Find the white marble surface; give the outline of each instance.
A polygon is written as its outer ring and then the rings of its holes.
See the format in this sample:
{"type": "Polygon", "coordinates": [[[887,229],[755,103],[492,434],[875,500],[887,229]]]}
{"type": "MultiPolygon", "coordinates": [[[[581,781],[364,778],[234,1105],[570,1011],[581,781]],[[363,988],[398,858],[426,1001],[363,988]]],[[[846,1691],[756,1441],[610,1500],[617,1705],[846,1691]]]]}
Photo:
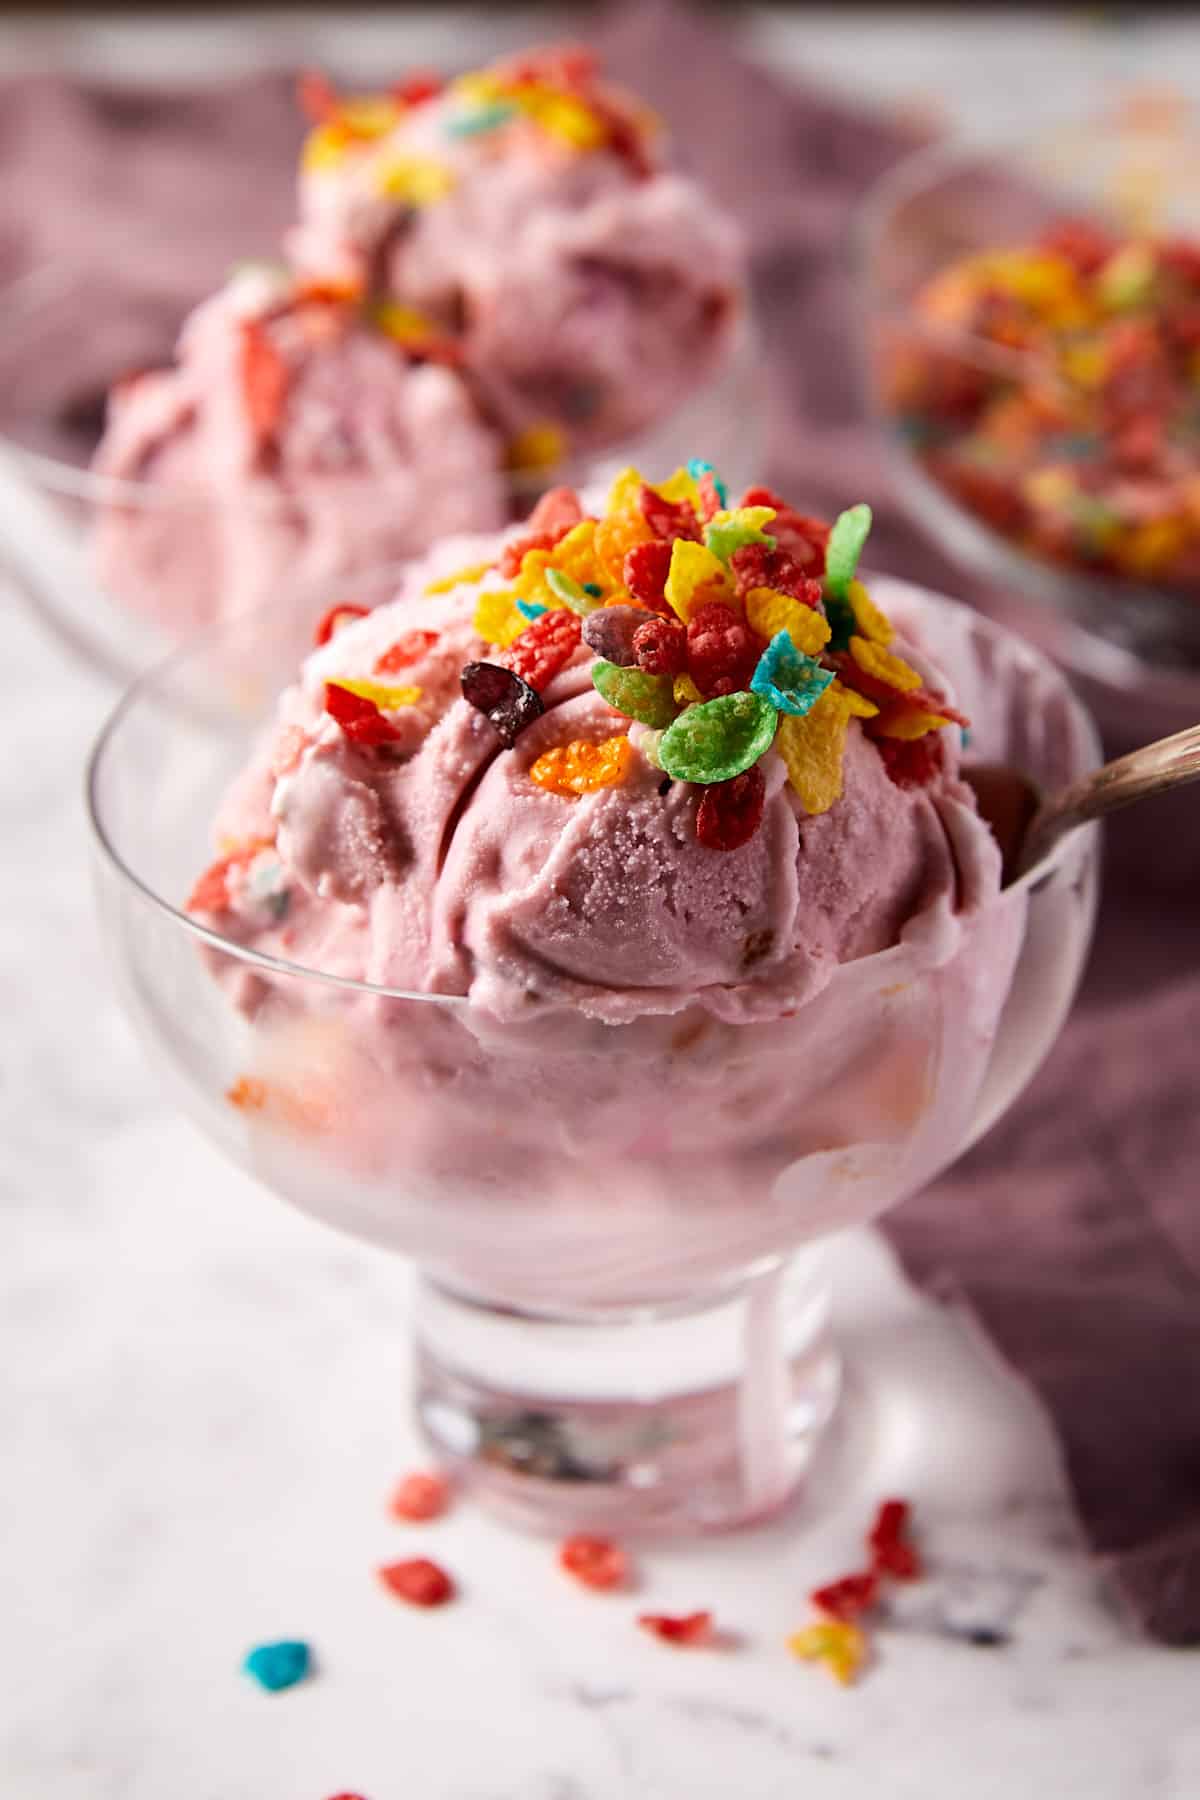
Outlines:
{"type": "MultiPolygon", "coordinates": [[[[770,1529],[644,1556],[638,1596],[590,1596],[558,1574],[548,1545],[511,1535],[469,1509],[419,1532],[388,1523],[383,1504],[391,1479],[419,1454],[405,1412],[407,1271],[300,1220],[221,1162],[169,1108],[119,1014],[91,917],[80,774],[88,743],[112,698],[3,594],[7,622],[0,685],[7,749],[0,770],[4,862],[0,924],[0,1554],[0,1792],[4,1800],[324,1800],[347,1789],[373,1800],[789,1800],[802,1793],[828,1800],[1193,1800],[1200,1788],[1196,1661],[1142,1645],[1124,1626],[1077,1540],[1050,1435],[1036,1408],[958,1322],[906,1291],[877,1241],[850,1242],[840,1256],[839,1310],[852,1376],[844,1426],[796,1509],[770,1529]],[[878,1634],[878,1665],[848,1694],[788,1658],[781,1640],[803,1618],[805,1590],[852,1560],[862,1521],[885,1490],[914,1496],[932,1571],[878,1634]],[[373,1566],[421,1547],[445,1561],[462,1581],[462,1602],[440,1614],[411,1614],[378,1591],[373,1566]],[[641,1603],[668,1610],[711,1605],[742,1642],[723,1653],[674,1653],[640,1636],[631,1619],[641,1603]],[[319,1659],[316,1679],[279,1697],[260,1694],[237,1671],[249,1644],[284,1634],[309,1638],[319,1659]]],[[[72,55],[115,42],[95,27],[71,38],[72,55]]],[[[30,54],[33,29],[5,40],[5,60],[30,54]]]]}

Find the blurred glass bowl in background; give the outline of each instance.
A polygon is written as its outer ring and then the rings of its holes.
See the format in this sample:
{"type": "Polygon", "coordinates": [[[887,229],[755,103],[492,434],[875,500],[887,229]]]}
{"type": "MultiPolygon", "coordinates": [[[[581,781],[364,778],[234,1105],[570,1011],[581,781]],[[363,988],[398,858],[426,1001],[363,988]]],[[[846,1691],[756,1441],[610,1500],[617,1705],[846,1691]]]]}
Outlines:
{"type": "Polygon", "coordinates": [[[1084,681],[1101,714],[1113,715],[1112,699],[1137,712],[1136,735],[1176,728],[1200,714],[1200,131],[1187,110],[1160,104],[989,147],[935,146],[905,161],[877,187],[859,224],[866,367],[874,416],[885,437],[900,495],[919,524],[967,568],[1032,604],[1021,623],[1084,681]]]}
{"type": "MultiPolygon", "coordinates": [[[[91,664],[122,680],[142,669],[207,620],[268,601],[283,587],[330,586],[418,554],[449,532],[496,527],[494,486],[475,517],[469,481],[453,494],[459,517],[424,517],[414,505],[414,465],[356,475],[341,490],[357,517],[370,516],[373,532],[314,528],[315,513],[302,483],[289,492],[286,481],[218,492],[179,478],[116,479],[92,473],[91,460],[103,431],[107,390],[129,370],[103,367],[103,352],[89,351],[86,377],[75,381],[64,372],[79,368],[78,335],[87,329],[89,277],[66,264],[32,270],[0,295],[0,565],[46,623],[91,664]],[[206,583],[221,586],[219,603],[205,596],[206,583]],[[388,520],[406,521],[390,536],[388,520]]],[[[765,426],[764,391],[753,327],[743,315],[727,361],[678,408],[636,437],[552,464],[501,473],[501,507],[514,521],[527,515],[539,494],[552,484],[602,485],[628,463],[667,468],[699,455],[718,465],[734,485],[745,485],[760,464],[765,426]]],[[[325,498],[327,524],[341,502],[325,498]]]]}

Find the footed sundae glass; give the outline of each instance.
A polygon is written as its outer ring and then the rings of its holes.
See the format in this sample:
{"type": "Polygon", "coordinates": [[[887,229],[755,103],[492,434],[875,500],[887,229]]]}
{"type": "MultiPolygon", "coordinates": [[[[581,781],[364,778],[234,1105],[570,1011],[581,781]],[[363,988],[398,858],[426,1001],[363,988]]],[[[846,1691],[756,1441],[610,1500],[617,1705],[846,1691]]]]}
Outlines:
{"type": "MultiPolygon", "coordinates": [[[[227,623],[136,681],[102,732],[88,772],[99,910],[123,996],[151,1056],[194,1121],[238,1164],[312,1217],[417,1262],[415,1406],[426,1437],[475,1495],[533,1528],[677,1531],[732,1526],[770,1513],[792,1494],[838,1401],[839,1359],[827,1331],[822,1240],[876,1216],[939,1172],[1007,1107],[1046,1053],[1067,1012],[1086,953],[1095,904],[1096,828],[1080,829],[963,923],[953,915],[915,952],[907,941],[840,967],[817,997],[787,1016],[732,1023],[699,1006],[612,1024],[558,1005],[503,1020],[464,997],[388,990],[284,961],[221,936],[184,910],[184,897],[209,857],[208,823],[296,667],[287,645],[330,604],[328,592],[295,602],[297,630],[280,634],[277,609],[227,623]]],[[[1079,775],[1099,761],[1094,729],[1055,669],[1021,641],[953,603],[893,581],[872,584],[893,617],[921,615],[972,724],[969,758],[1011,764],[1048,788],[1079,775]]],[[[394,591],[380,573],[376,601],[394,591]]]]}

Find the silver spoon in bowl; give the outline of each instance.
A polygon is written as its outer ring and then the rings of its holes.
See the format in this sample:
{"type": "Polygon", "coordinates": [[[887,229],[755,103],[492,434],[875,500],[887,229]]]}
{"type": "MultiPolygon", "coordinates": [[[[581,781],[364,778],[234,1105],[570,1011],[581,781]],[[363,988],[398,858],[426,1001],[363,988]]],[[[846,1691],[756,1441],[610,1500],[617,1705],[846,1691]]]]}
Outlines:
{"type": "Polygon", "coordinates": [[[1082,824],[1167,789],[1200,780],[1200,725],[1195,725],[1110,762],[1044,799],[1029,778],[1006,766],[986,765],[963,769],[963,778],[974,788],[980,813],[992,830],[1003,853],[1003,885],[1009,885],[1041,860],[1061,837],[1082,824]]]}

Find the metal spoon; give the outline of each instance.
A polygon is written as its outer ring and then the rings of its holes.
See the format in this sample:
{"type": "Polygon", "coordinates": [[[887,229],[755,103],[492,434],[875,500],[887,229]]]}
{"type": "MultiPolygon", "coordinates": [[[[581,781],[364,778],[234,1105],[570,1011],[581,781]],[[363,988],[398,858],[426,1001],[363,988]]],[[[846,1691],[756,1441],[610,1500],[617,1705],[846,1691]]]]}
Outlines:
{"type": "Polygon", "coordinates": [[[1017,879],[1049,853],[1061,837],[1082,824],[1169,788],[1200,780],[1200,725],[1195,725],[1106,764],[1045,799],[1033,783],[1015,769],[989,764],[963,770],[963,775],[975,791],[980,813],[995,834],[1002,852],[1004,885],[1017,879]]]}

